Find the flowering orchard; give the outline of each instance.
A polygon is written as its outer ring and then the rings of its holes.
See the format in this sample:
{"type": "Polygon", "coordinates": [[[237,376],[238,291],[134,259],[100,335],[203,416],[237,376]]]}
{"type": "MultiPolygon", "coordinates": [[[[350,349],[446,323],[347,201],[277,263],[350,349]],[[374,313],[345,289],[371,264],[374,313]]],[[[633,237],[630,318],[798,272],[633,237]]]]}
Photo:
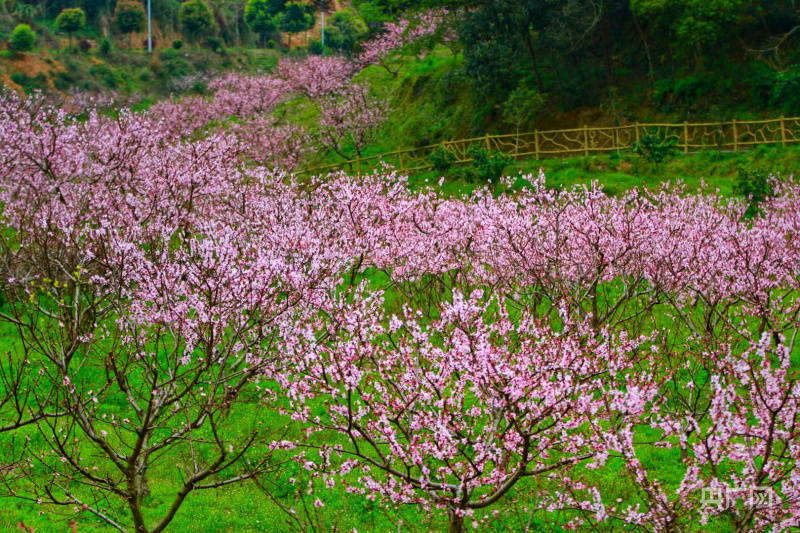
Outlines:
{"type": "Polygon", "coordinates": [[[361,176],[334,174],[301,181],[291,174],[309,140],[338,149],[365,141],[383,112],[364,86],[352,83],[352,64],[341,58],[284,63],[269,77],[228,76],[212,81],[213,95],[161,102],[140,115],[123,110],[112,118],[88,108],[81,119],[40,100],[4,95],[0,103],[0,198],[3,228],[0,244],[1,321],[9,335],[0,374],[0,500],[24,502],[48,517],[68,516],[82,527],[147,533],[168,530],[197,493],[239,486],[284,512],[287,530],[333,527],[332,506],[344,496],[381,506],[395,529],[483,530],[519,514],[525,527],[659,531],[787,531],[800,526],[800,394],[796,341],[800,318],[800,183],[780,181],[756,218],[746,217],[747,204],[709,192],[693,193],[674,186],[611,197],[594,185],[565,190],[547,189],[543,176],[526,176],[527,187],[498,194],[483,188],[459,199],[409,188],[405,177],[388,170],[361,176]],[[319,104],[321,129],[310,133],[279,124],[269,114],[282,100],[301,93],[319,104]],[[762,497],[709,498],[742,490],[762,497]],[[275,486],[290,466],[300,472],[275,486]]]}

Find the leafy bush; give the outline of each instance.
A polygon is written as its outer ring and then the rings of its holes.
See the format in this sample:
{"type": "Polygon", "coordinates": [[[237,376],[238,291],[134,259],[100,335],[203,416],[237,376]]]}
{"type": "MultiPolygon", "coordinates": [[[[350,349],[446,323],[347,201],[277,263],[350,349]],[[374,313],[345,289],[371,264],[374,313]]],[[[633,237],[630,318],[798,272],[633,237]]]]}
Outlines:
{"type": "Polygon", "coordinates": [[[794,65],[785,70],[775,73],[773,79],[772,96],[771,100],[773,105],[777,106],[785,113],[793,115],[800,113],[800,65],[794,65]]]}
{"type": "Polygon", "coordinates": [[[513,161],[511,157],[504,153],[499,151],[492,151],[485,147],[473,146],[468,150],[468,154],[473,158],[473,167],[475,170],[475,176],[478,180],[486,182],[490,181],[495,182],[501,177],[504,169],[513,161]]]}
{"type": "Polygon", "coordinates": [[[18,24],[14,29],[9,40],[9,49],[15,52],[26,52],[31,51],[34,47],[36,42],[37,36],[28,24],[18,24]]]}
{"type": "Polygon", "coordinates": [[[450,170],[457,158],[453,152],[442,146],[440,146],[429,155],[428,160],[431,164],[434,170],[441,173],[444,173],[450,170]]]}
{"type": "Polygon", "coordinates": [[[311,54],[320,55],[324,55],[324,47],[320,40],[312,39],[309,43],[309,50],[311,54]]]}
{"type": "Polygon", "coordinates": [[[666,137],[656,131],[651,131],[642,136],[638,143],[634,144],[632,150],[645,160],[657,164],[661,163],[674,154],[678,140],[676,136],[666,137]]]}
{"type": "Polygon", "coordinates": [[[112,45],[111,41],[107,38],[103,37],[99,42],[99,53],[103,56],[107,56],[111,53],[112,45]]]}
{"type": "Polygon", "coordinates": [[[744,198],[750,198],[750,203],[746,212],[746,216],[751,217],[755,216],[760,211],[759,207],[761,203],[774,194],[770,185],[770,174],[763,170],[740,167],[733,187],[734,193],[744,198]]]}
{"type": "Polygon", "coordinates": [[[178,50],[182,48],[183,46],[183,41],[179,39],[176,39],[172,41],[172,45],[171,45],[174,50],[178,50]]]}
{"type": "Polygon", "coordinates": [[[217,53],[224,53],[225,51],[222,39],[218,37],[214,36],[207,37],[206,44],[208,48],[217,53]]]}
{"type": "Polygon", "coordinates": [[[15,83],[21,86],[26,93],[31,93],[37,90],[43,91],[47,89],[47,80],[44,74],[40,73],[33,77],[27,75],[23,73],[17,72],[11,74],[11,80],[15,83]]]}
{"type": "Polygon", "coordinates": [[[104,64],[93,66],[90,70],[90,74],[104,87],[108,89],[116,89],[124,84],[124,80],[120,77],[119,73],[104,64]]]}
{"type": "Polygon", "coordinates": [[[531,86],[526,83],[522,83],[513,91],[512,91],[502,106],[503,118],[504,122],[515,126],[518,130],[524,124],[530,122],[545,104],[544,96],[539,92],[537,88],[531,86]]]}
{"type": "Polygon", "coordinates": [[[343,10],[334,14],[325,30],[326,34],[326,45],[332,48],[348,53],[352,52],[357,46],[368,34],[369,30],[363,19],[355,15],[348,10],[343,10]]]}
{"type": "Polygon", "coordinates": [[[667,78],[658,80],[655,84],[655,91],[654,98],[657,104],[661,106],[661,111],[669,112],[675,109],[695,106],[699,102],[708,101],[726,80],[718,78],[712,79],[710,75],[705,76],[689,76],[681,78],[667,78]]]}

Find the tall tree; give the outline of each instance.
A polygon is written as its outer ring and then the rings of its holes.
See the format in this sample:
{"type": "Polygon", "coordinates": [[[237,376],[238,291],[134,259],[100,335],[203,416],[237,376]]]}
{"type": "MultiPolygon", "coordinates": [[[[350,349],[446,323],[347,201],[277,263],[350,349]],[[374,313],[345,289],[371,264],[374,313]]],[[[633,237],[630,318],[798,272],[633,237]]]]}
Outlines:
{"type": "Polygon", "coordinates": [[[273,0],[249,0],[246,5],[244,12],[244,20],[253,32],[259,35],[259,38],[262,44],[271,36],[275,34],[278,30],[280,21],[279,16],[280,11],[283,7],[282,2],[276,2],[273,0]]]}
{"type": "Polygon", "coordinates": [[[65,8],[58,16],[55,22],[56,26],[59,30],[67,32],[69,36],[69,41],[70,49],[72,46],[72,37],[75,32],[84,28],[86,23],[86,16],[84,11],[79,8],[65,8]]]}
{"type": "Polygon", "coordinates": [[[290,2],[286,4],[286,9],[281,20],[281,29],[289,33],[288,45],[291,49],[291,40],[293,34],[309,30],[314,26],[314,16],[309,12],[308,5],[297,2],[290,2]]]}
{"type": "Polygon", "coordinates": [[[215,29],[213,14],[207,3],[203,0],[189,0],[181,4],[179,12],[179,20],[184,33],[192,40],[196,42],[203,36],[206,36],[215,29]]]}
{"type": "Polygon", "coordinates": [[[142,31],[145,23],[145,12],[141,3],[136,0],[120,0],[117,4],[115,11],[114,21],[119,30],[123,33],[128,33],[130,41],[131,48],[133,48],[133,33],[142,31]]]}

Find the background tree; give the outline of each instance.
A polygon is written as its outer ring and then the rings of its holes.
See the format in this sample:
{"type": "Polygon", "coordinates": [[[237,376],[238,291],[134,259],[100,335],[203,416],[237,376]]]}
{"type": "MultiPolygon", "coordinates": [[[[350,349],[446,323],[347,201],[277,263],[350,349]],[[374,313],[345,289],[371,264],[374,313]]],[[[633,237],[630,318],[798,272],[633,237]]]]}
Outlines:
{"type": "Polygon", "coordinates": [[[288,42],[289,49],[291,46],[292,34],[299,33],[311,29],[314,25],[314,16],[309,12],[308,5],[297,2],[290,2],[286,4],[285,11],[281,20],[281,29],[289,33],[288,42]]]}
{"type": "Polygon", "coordinates": [[[181,4],[178,16],[181,27],[183,31],[191,40],[195,42],[199,41],[202,37],[206,37],[216,29],[213,14],[207,3],[203,0],[189,0],[181,4]]]}
{"type": "Polygon", "coordinates": [[[320,13],[321,17],[321,28],[320,32],[322,45],[326,45],[326,21],[325,14],[335,8],[334,0],[311,0],[310,3],[315,13],[320,13]]]}
{"type": "Polygon", "coordinates": [[[117,4],[114,17],[114,22],[118,28],[123,33],[129,33],[131,48],[133,48],[133,33],[142,31],[144,27],[146,14],[143,7],[138,0],[120,0],[117,4]]]}
{"type": "Polygon", "coordinates": [[[355,15],[349,10],[345,10],[335,13],[331,19],[328,31],[328,36],[326,44],[332,48],[340,50],[347,53],[353,52],[358,44],[368,35],[369,30],[366,24],[362,18],[355,15]]]}
{"type": "Polygon", "coordinates": [[[18,24],[14,29],[9,40],[9,48],[14,52],[27,52],[32,50],[38,37],[28,24],[18,24]]]}
{"type": "Polygon", "coordinates": [[[273,35],[278,31],[280,23],[280,14],[285,5],[285,1],[277,0],[248,0],[244,12],[244,20],[253,32],[258,34],[262,45],[273,35]]]}
{"type": "Polygon", "coordinates": [[[757,22],[757,17],[763,14],[763,2],[756,0],[657,0],[631,0],[630,6],[633,12],[647,22],[654,30],[666,33],[670,38],[663,41],[682,58],[691,60],[698,66],[704,56],[724,49],[742,28],[757,22]]]}
{"type": "Polygon", "coordinates": [[[69,46],[72,47],[72,37],[74,33],[84,28],[86,23],[86,16],[84,11],[80,8],[65,8],[60,12],[55,21],[56,27],[61,31],[67,32],[69,39],[69,46]]]}

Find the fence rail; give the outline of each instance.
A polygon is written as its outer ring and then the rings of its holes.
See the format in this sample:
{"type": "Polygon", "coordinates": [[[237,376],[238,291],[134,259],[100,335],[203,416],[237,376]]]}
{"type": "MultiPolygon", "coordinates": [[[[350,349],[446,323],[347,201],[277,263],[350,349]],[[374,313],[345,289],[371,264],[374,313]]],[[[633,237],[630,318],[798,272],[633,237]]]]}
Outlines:
{"type": "Polygon", "coordinates": [[[430,155],[442,147],[455,155],[454,163],[459,164],[473,161],[470,153],[471,147],[482,146],[490,150],[502,151],[515,159],[558,157],[579,155],[588,156],[592,154],[630,149],[646,135],[677,139],[676,148],[688,153],[711,148],[736,151],[759,145],[779,144],[784,145],[800,142],[800,117],[778,119],[719,122],[665,124],[661,123],[637,123],[623,126],[578,128],[495,135],[448,141],[426,146],[390,152],[367,157],[361,157],[336,164],[300,170],[301,174],[309,175],[341,170],[366,172],[383,164],[387,164],[401,171],[415,171],[431,168],[430,155]]]}

